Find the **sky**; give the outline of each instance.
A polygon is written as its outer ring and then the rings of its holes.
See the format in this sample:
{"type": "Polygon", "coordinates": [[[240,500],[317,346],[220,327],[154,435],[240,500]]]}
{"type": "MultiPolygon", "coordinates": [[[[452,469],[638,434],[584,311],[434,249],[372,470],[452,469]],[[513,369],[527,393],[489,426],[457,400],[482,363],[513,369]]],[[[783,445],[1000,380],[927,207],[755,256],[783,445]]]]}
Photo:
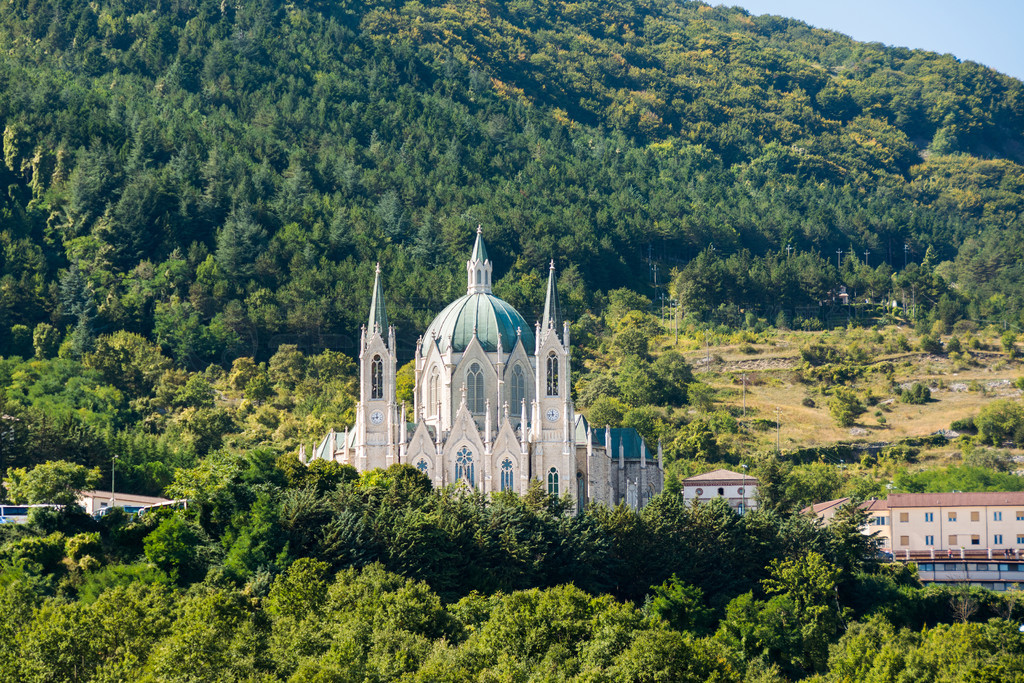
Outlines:
{"type": "Polygon", "coordinates": [[[772,14],[798,19],[818,28],[834,30],[864,42],[879,42],[892,46],[924,49],[940,53],[951,53],[960,59],[974,61],[1024,81],[1024,0],[732,0],[721,4],[742,6],[752,14],[772,14]]]}

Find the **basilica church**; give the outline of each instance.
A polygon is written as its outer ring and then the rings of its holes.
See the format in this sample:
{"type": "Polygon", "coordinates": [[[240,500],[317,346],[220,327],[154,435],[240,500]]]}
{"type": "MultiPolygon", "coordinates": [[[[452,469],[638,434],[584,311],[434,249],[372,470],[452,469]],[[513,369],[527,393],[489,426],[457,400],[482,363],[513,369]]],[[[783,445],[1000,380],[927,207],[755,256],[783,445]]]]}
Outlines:
{"type": "Polygon", "coordinates": [[[663,488],[663,464],[660,444],[654,457],[635,429],[592,426],[576,412],[570,395],[570,324],[560,319],[554,264],[550,268],[543,316],[532,329],[514,307],[492,294],[492,267],[480,228],[467,266],[467,293],[450,304],[433,320],[416,344],[413,422],[407,421],[408,405],[396,403],[396,359],[395,329],[388,324],[379,264],[370,303],[368,325],[362,329],[359,350],[360,393],[354,426],[341,432],[332,430],[308,457],[303,446],[298,457],[306,464],[319,458],[351,465],[361,472],[398,463],[412,465],[428,476],[435,487],[458,484],[487,493],[501,491],[525,492],[531,480],[538,480],[549,494],[571,497],[580,508],[590,502],[641,507],[663,488]]]}

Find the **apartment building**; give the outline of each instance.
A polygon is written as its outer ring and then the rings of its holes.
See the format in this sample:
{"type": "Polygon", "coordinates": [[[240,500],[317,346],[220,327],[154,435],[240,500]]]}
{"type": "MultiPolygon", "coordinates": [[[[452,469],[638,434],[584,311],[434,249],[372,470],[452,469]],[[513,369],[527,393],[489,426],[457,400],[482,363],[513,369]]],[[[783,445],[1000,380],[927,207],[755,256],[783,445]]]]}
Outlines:
{"type": "Polygon", "coordinates": [[[868,501],[864,506],[870,514],[868,532],[877,531],[883,547],[896,554],[907,551],[931,551],[949,556],[962,550],[993,551],[993,556],[1006,556],[1008,551],[1024,550],[1024,492],[984,492],[968,493],[954,492],[950,493],[929,493],[891,494],[887,500],[868,501]]]}
{"type": "MultiPolygon", "coordinates": [[[[933,493],[891,494],[887,500],[871,500],[860,504],[869,514],[864,534],[876,534],[883,552],[891,553],[894,560],[917,562],[921,580],[927,582],[965,582],[996,590],[1002,590],[1024,580],[1024,492],[933,493]]],[[[814,514],[827,523],[846,499],[837,499],[805,508],[804,512],[814,514]]]]}

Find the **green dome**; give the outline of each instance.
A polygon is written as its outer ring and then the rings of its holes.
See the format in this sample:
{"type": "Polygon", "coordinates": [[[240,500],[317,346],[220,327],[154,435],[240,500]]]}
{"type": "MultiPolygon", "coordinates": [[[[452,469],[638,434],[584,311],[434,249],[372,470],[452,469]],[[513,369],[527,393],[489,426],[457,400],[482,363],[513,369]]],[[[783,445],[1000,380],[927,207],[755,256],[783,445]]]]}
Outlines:
{"type": "Polygon", "coordinates": [[[533,355],[535,343],[533,331],[516,309],[502,300],[489,293],[472,293],[465,295],[448,305],[431,323],[424,334],[424,340],[439,339],[440,350],[446,351],[450,345],[453,352],[464,352],[472,339],[475,330],[482,348],[488,352],[495,352],[500,338],[503,352],[510,352],[516,343],[518,328],[527,355],[533,355]]]}

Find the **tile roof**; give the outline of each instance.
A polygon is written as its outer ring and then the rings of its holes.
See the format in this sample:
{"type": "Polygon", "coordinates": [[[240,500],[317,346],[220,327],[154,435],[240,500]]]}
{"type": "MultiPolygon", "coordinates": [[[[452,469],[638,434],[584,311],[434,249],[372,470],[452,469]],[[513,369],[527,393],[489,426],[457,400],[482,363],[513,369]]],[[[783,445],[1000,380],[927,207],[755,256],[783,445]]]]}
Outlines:
{"type": "Polygon", "coordinates": [[[987,506],[1009,505],[1024,506],[1024,492],[956,492],[934,493],[906,493],[890,494],[887,501],[878,501],[886,503],[886,508],[903,507],[924,507],[987,506]]]}
{"type": "Polygon", "coordinates": [[[723,481],[739,483],[750,483],[757,484],[757,478],[723,469],[717,469],[712,471],[698,475],[692,476],[683,480],[683,485],[690,484],[706,483],[712,481],[723,481]]]}
{"type": "Polygon", "coordinates": [[[802,509],[800,513],[810,513],[820,515],[830,509],[841,506],[850,500],[849,496],[841,498],[817,503],[802,509]]]}

